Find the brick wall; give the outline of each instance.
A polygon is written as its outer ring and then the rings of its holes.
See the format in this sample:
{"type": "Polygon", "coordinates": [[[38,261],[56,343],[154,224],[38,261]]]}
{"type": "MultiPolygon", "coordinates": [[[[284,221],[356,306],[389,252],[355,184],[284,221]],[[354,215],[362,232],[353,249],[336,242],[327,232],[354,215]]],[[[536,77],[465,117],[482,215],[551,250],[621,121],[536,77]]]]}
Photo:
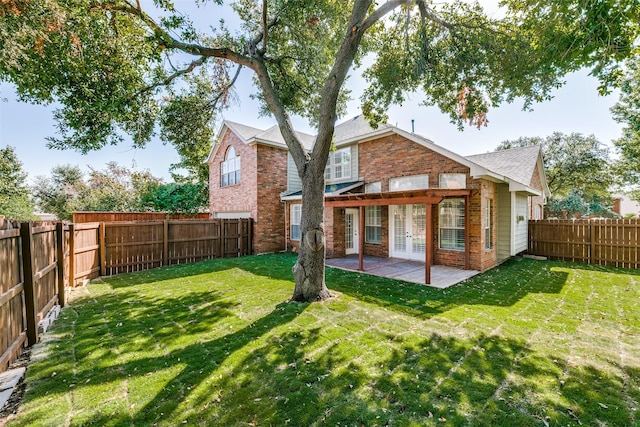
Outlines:
{"type": "Polygon", "coordinates": [[[439,173],[469,173],[469,168],[460,164],[449,158],[428,149],[399,135],[393,135],[360,144],[359,149],[359,177],[364,178],[366,183],[378,181],[382,181],[382,191],[385,192],[389,190],[388,178],[429,173],[429,188],[439,188],[439,173]]]}
{"type": "Polygon", "coordinates": [[[214,158],[209,165],[210,173],[210,210],[212,214],[228,212],[249,212],[254,220],[254,253],[262,253],[280,251],[284,249],[284,208],[280,198],[280,193],[286,190],[286,174],[287,156],[285,150],[261,145],[247,145],[242,141],[231,131],[227,131],[221,141],[221,145],[214,158]],[[234,147],[237,156],[241,157],[240,183],[232,186],[220,187],[221,163],[225,157],[227,150],[230,146],[234,147]]]}
{"type": "Polygon", "coordinates": [[[255,219],[257,215],[257,159],[256,146],[249,146],[239,139],[233,132],[228,130],[222,139],[221,144],[215,156],[209,164],[210,176],[210,213],[247,211],[251,213],[251,217],[255,219]],[[237,156],[241,157],[240,183],[235,185],[221,187],[221,163],[225,158],[227,151],[230,146],[234,147],[237,156]]]}
{"type": "Polygon", "coordinates": [[[255,225],[257,242],[259,249],[258,253],[282,251],[284,247],[285,231],[284,203],[280,200],[280,194],[286,191],[287,185],[287,150],[261,145],[257,145],[257,182],[258,210],[255,225]]]}

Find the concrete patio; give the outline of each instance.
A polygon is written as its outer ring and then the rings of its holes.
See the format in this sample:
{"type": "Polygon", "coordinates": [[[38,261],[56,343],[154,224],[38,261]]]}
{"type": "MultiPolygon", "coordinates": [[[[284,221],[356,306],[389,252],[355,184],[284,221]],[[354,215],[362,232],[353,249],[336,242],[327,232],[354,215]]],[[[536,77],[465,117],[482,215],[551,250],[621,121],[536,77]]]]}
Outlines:
{"type": "MultiPolygon", "coordinates": [[[[424,284],[425,280],[425,264],[422,262],[391,258],[374,257],[365,255],[363,259],[364,273],[382,277],[390,278],[420,284],[424,284]]],[[[458,268],[439,265],[431,265],[431,282],[430,286],[441,289],[447,288],[480,273],[479,271],[458,268]]],[[[358,271],[358,254],[338,258],[326,259],[326,265],[347,270],[358,271]]]]}

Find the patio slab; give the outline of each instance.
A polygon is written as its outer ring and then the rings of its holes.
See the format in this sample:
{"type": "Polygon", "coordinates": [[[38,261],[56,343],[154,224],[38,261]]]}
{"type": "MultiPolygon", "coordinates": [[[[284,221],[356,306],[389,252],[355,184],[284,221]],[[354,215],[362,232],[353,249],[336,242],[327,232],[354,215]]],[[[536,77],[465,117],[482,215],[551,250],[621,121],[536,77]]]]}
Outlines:
{"type": "MultiPolygon", "coordinates": [[[[423,262],[381,257],[364,256],[363,261],[364,270],[362,273],[420,284],[425,284],[425,265],[423,262]]],[[[466,270],[459,268],[437,265],[431,265],[431,284],[427,285],[435,288],[444,289],[454,285],[480,273],[479,271],[473,270],[466,270]]],[[[358,254],[339,258],[326,259],[326,265],[337,268],[354,271],[358,271],[358,254]]]]}

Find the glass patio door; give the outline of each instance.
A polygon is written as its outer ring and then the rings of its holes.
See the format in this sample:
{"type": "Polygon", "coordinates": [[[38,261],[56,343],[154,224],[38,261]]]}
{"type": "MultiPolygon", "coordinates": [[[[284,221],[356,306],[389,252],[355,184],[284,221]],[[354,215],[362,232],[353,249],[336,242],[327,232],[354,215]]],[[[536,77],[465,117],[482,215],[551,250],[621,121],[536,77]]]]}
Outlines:
{"type": "Polygon", "coordinates": [[[391,224],[390,255],[392,257],[415,260],[424,261],[426,248],[426,205],[397,205],[390,207],[390,220],[391,224]]]}

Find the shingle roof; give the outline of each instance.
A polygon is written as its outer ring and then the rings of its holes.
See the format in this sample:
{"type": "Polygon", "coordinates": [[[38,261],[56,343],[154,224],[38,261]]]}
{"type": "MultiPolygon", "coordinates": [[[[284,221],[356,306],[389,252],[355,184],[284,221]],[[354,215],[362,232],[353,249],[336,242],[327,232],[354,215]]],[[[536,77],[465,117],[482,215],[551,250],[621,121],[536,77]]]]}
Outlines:
{"type": "Polygon", "coordinates": [[[475,155],[466,156],[467,159],[493,172],[498,173],[523,184],[530,186],[537,162],[541,147],[537,145],[517,148],[475,155]]]}
{"type": "MultiPolygon", "coordinates": [[[[276,124],[268,129],[260,132],[259,134],[255,135],[256,138],[261,139],[266,141],[275,142],[281,144],[285,144],[284,138],[283,138],[279,128],[276,124]]],[[[298,137],[304,148],[310,150],[313,146],[315,140],[315,136],[301,132],[295,131],[295,132],[298,137]]]]}
{"type": "Polygon", "coordinates": [[[225,121],[225,124],[229,127],[245,140],[247,140],[264,131],[263,130],[242,124],[234,122],[229,121],[225,121]]]}
{"type": "MultiPolygon", "coordinates": [[[[337,143],[370,133],[374,132],[376,129],[373,129],[366,120],[363,115],[358,115],[335,126],[333,141],[337,143]]],[[[378,129],[388,127],[391,125],[381,124],[378,129]]]]}

